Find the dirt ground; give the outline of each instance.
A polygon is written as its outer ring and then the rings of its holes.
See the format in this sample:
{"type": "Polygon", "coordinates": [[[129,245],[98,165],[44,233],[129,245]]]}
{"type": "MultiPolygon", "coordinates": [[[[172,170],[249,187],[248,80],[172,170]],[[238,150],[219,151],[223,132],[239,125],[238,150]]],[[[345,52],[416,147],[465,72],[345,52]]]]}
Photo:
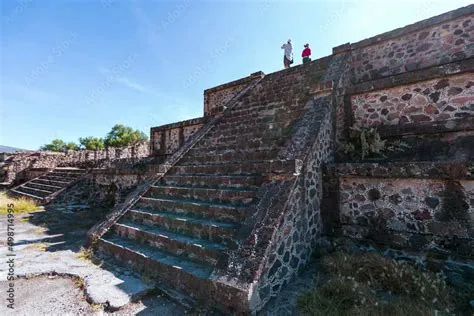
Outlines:
{"type": "MultiPolygon", "coordinates": [[[[14,309],[6,308],[5,304],[0,305],[0,314],[5,315],[49,315],[86,314],[88,315],[101,314],[85,300],[82,289],[75,285],[73,279],[49,277],[38,277],[31,279],[19,279],[14,281],[15,294],[14,309]]],[[[7,289],[9,281],[2,281],[0,284],[1,292],[4,293],[7,289]]]]}

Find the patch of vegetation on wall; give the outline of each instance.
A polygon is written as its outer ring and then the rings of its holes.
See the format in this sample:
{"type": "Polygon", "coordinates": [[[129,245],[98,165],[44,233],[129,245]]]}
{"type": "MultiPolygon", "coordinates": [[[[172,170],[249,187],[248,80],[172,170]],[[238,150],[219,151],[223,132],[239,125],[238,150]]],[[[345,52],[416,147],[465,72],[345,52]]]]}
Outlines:
{"type": "Polygon", "coordinates": [[[357,161],[361,160],[387,158],[387,154],[390,152],[402,152],[411,147],[407,144],[399,140],[389,141],[381,137],[376,128],[363,128],[355,126],[350,128],[349,137],[345,142],[341,143],[338,149],[338,154],[342,157],[357,161]]]}

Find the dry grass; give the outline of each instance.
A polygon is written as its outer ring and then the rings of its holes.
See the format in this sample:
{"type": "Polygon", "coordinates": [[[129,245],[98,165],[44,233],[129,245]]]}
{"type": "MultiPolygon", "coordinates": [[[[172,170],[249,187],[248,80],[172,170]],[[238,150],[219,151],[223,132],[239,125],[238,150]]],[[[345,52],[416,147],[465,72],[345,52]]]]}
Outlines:
{"type": "Polygon", "coordinates": [[[83,289],[85,285],[85,283],[83,279],[78,277],[73,279],[74,285],[80,289],[83,289]]]}
{"type": "Polygon", "coordinates": [[[9,205],[13,204],[14,214],[27,213],[38,210],[38,206],[35,201],[25,198],[13,198],[8,196],[4,193],[0,193],[0,214],[8,214],[9,205]]]}
{"type": "Polygon", "coordinates": [[[90,304],[91,308],[94,312],[98,312],[102,310],[103,310],[103,305],[101,304],[90,304]]]}
{"type": "Polygon", "coordinates": [[[45,243],[34,243],[32,244],[27,246],[26,249],[34,249],[38,250],[42,252],[44,252],[48,249],[48,245],[45,243]]]}
{"type": "Polygon", "coordinates": [[[452,292],[441,275],[421,271],[410,264],[387,259],[375,254],[368,254],[350,255],[346,253],[337,253],[323,258],[323,265],[329,274],[330,280],[320,287],[305,292],[299,297],[298,304],[299,310],[306,315],[372,315],[376,316],[389,315],[440,315],[454,309],[454,297],[452,292]]]}
{"type": "Polygon", "coordinates": [[[81,247],[81,249],[76,255],[77,258],[88,262],[92,262],[93,256],[93,252],[91,248],[87,248],[81,247]]]}
{"type": "Polygon", "coordinates": [[[381,290],[389,291],[392,293],[400,295],[408,295],[413,298],[413,296],[423,301],[432,301],[436,305],[440,305],[444,306],[448,303],[446,300],[448,296],[448,288],[446,282],[440,275],[424,272],[405,262],[400,262],[382,257],[376,254],[352,255],[342,253],[338,253],[328,257],[323,261],[325,266],[331,274],[340,277],[353,277],[357,282],[361,282],[381,290]]]}

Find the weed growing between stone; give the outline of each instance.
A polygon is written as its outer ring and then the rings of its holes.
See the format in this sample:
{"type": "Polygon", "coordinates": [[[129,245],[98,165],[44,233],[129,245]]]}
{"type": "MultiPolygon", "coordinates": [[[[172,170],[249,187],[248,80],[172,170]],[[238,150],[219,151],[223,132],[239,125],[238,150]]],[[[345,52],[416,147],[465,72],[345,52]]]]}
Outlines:
{"type": "Polygon", "coordinates": [[[460,294],[446,284],[443,275],[422,271],[408,263],[388,259],[376,254],[349,254],[341,252],[329,255],[322,259],[322,266],[329,276],[329,281],[317,288],[305,292],[298,298],[298,309],[306,315],[447,315],[465,308],[464,299],[460,299],[460,294]]]}
{"type": "Polygon", "coordinates": [[[338,150],[340,154],[354,160],[363,160],[369,158],[387,158],[386,154],[390,152],[402,152],[411,147],[407,144],[399,140],[391,141],[381,138],[376,128],[362,128],[354,126],[350,128],[350,131],[348,139],[345,143],[341,144],[341,148],[338,150]]]}
{"type": "Polygon", "coordinates": [[[93,258],[93,252],[92,248],[87,248],[81,247],[81,249],[76,255],[77,258],[88,262],[92,262],[93,258]]]}
{"type": "Polygon", "coordinates": [[[44,252],[48,249],[48,245],[45,243],[36,243],[32,244],[26,247],[29,248],[35,249],[39,251],[44,252]]]}
{"type": "Polygon", "coordinates": [[[33,200],[25,198],[13,198],[8,196],[4,193],[0,193],[0,214],[7,214],[8,207],[9,203],[14,205],[14,210],[15,214],[22,213],[27,213],[38,210],[39,208],[37,204],[33,200]]]}

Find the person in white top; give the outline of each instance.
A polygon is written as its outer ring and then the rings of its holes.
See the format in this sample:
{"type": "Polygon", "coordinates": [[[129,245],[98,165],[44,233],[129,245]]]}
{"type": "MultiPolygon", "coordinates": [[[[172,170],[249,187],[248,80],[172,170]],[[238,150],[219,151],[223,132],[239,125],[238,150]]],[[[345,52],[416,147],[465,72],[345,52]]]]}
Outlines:
{"type": "Polygon", "coordinates": [[[284,65],[285,69],[289,68],[293,58],[292,57],[292,48],[291,39],[288,39],[287,43],[283,44],[280,49],[284,49],[284,59],[283,57],[284,65]]]}

